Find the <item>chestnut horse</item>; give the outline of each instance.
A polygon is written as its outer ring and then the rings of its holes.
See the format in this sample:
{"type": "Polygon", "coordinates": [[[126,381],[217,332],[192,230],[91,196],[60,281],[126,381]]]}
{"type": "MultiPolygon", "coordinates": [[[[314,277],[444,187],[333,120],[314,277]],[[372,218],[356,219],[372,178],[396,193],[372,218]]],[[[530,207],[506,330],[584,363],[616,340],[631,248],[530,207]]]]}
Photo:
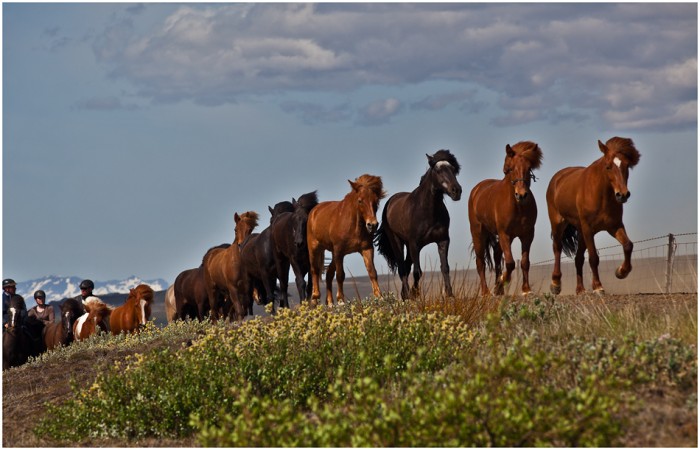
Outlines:
{"type": "MultiPolygon", "coordinates": [[[[272,302],[273,312],[275,307],[275,292],[277,273],[271,236],[271,224],[260,233],[253,233],[240,247],[241,259],[248,286],[248,297],[252,299],[254,287],[258,287],[258,292],[260,299],[260,303],[265,304],[272,302]]],[[[293,211],[293,206],[291,202],[286,201],[276,204],[274,209],[268,207],[271,214],[270,224],[274,223],[281,213],[293,211]]],[[[288,303],[280,302],[280,307],[289,307],[288,303]]]]}
{"type": "Polygon", "coordinates": [[[230,319],[243,320],[248,312],[250,301],[247,282],[241,261],[240,247],[250,235],[258,223],[258,214],[250,211],[239,215],[234,213],[235,229],[235,240],[228,248],[213,248],[205,255],[202,266],[206,288],[210,305],[211,318],[215,323],[219,318],[219,312],[216,301],[223,296],[227,297],[231,302],[230,319]]]}
{"type": "Polygon", "coordinates": [[[395,274],[397,267],[402,283],[401,297],[405,299],[418,294],[420,290],[419,283],[422,273],[419,256],[421,248],[433,242],[437,244],[446,295],[451,298],[453,294],[450,278],[448,260],[450,216],[443,199],[445,193],[456,202],[461,198],[462,188],[456,178],[461,166],[449,150],[440,150],[432,156],[426,154],[429,164],[429,168],[420,180],[419,186],[411,192],[401,192],[393,195],[386,203],[383,211],[382,222],[375,239],[379,253],[385,257],[391,272],[395,274]],[[408,276],[413,265],[414,282],[412,291],[409,291],[408,276]],[[404,247],[409,251],[404,259],[404,247]]]}
{"type": "Polygon", "coordinates": [[[600,231],[606,231],[621,243],[624,253],[624,262],[615,272],[616,278],[623,279],[632,271],[631,258],[633,244],[628,237],[622,220],[624,203],[631,197],[627,185],[630,170],[639,162],[640,155],[630,138],[613,137],[604,144],[598,140],[598,145],[603,156],[587,167],[571,167],[563,169],[555,174],[549,184],[546,195],[549,217],[551,224],[554,256],[555,260],[550,289],[554,295],[561,293],[561,275],[560,262],[562,249],[569,257],[575,253],[575,263],[577,275],[576,294],[585,293],[582,270],[584,261],[584,254],[587,249],[592,273],[592,289],[600,294],[604,292],[598,273],[599,257],[595,246],[594,235],[600,231]]]}
{"type": "Polygon", "coordinates": [[[84,304],[85,313],[75,321],[73,328],[74,340],[84,340],[101,331],[105,332],[109,332],[109,317],[112,311],[111,307],[100,300],[98,297],[92,296],[85,299],[84,304]]]}
{"type": "Polygon", "coordinates": [[[73,330],[73,326],[75,322],[85,311],[81,302],[73,298],[68,298],[60,305],[61,317],[60,322],[52,323],[46,326],[44,333],[44,341],[48,351],[57,347],[69,345],[74,339],[73,330]]]}
{"type": "Polygon", "coordinates": [[[8,320],[3,333],[3,370],[13,367],[19,366],[27,362],[29,357],[36,357],[45,350],[45,346],[41,338],[44,326],[44,322],[33,317],[26,317],[26,308],[24,300],[20,295],[13,295],[9,301],[8,320]]]}
{"type": "Polygon", "coordinates": [[[307,240],[307,224],[309,213],[318,203],[317,192],[313,191],[302,195],[298,200],[292,200],[293,212],[281,212],[271,225],[272,242],[277,273],[280,285],[280,289],[282,296],[281,304],[289,307],[288,296],[288,281],[290,264],[294,272],[296,285],[299,295],[300,303],[311,296],[311,283],[305,282],[305,276],[309,273],[310,267],[307,240]]]}
{"type": "Polygon", "coordinates": [[[115,335],[122,333],[134,333],[145,327],[151,315],[151,309],[154,298],[154,291],[149,285],[141,284],[131,290],[124,304],[113,309],[110,315],[109,321],[112,334],[115,335]]]}
{"type": "Polygon", "coordinates": [[[314,303],[320,298],[319,279],[323,270],[324,250],[329,250],[333,255],[327,271],[326,278],[327,293],[326,304],[332,308],[332,280],[337,271],[337,300],[339,304],[344,303],[343,283],[345,278],[343,263],[344,256],[350,253],[358,252],[362,254],[375,296],[381,296],[374,261],[373,237],[378,227],[376,213],[380,200],[386,196],[380,177],[365,174],[353,181],[348,180],[352,188],[342,201],[328,201],[319,203],[309,214],[307,225],[307,238],[309,253],[311,277],[313,285],[312,299],[314,303]]]}
{"type": "Polygon", "coordinates": [[[480,279],[482,295],[489,295],[485,274],[485,266],[495,270],[496,280],[494,295],[503,295],[504,285],[510,282],[515,263],[511,249],[512,241],[516,238],[520,239],[522,256],[521,267],[523,276],[522,295],[530,294],[529,275],[529,253],[534,236],[537,208],[534,196],[530,192],[531,180],[536,180],[533,171],[541,166],[542,152],[536,143],[524,141],[511,146],[506,144],[506,154],[503,170],[505,177],[501,180],[489,179],[481,181],[471,191],[468,204],[468,213],[477,269],[480,279]],[[502,256],[505,260],[506,271],[502,276],[502,256]],[[494,253],[491,261],[490,248],[494,253]]]}

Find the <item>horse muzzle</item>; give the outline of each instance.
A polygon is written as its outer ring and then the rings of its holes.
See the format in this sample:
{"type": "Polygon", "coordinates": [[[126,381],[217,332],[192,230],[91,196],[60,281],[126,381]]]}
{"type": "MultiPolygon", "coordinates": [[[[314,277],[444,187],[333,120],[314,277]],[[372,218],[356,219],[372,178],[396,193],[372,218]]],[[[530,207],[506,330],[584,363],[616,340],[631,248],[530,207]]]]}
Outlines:
{"type": "Polygon", "coordinates": [[[462,189],[461,186],[456,186],[454,187],[448,191],[448,194],[453,201],[459,201],[461,198],[462,193],[462,189]]]}
{"type": "Polygon", "coordinates": [[[367,222],[366,224],[366,228],[369,233],[372,234],[376,233],[376,232],[378,228],[378,223],[376,222],[367,222]]]}
{"type": "Polygon", "coordinates": [[[615,193],[615,197],[618,203],[622,204],[626,203],[629,198],[631,194],[628,190],[626,193],[617,192],[615,193]]]}
{"type": "Polygon", "coordinates": [[[518,204],[521,204],[525,202],[529,199],[529,192],[527,191],[522,192],[524,193],[520,193],[516,191],[514,195],[515,199],[518,204]]]}

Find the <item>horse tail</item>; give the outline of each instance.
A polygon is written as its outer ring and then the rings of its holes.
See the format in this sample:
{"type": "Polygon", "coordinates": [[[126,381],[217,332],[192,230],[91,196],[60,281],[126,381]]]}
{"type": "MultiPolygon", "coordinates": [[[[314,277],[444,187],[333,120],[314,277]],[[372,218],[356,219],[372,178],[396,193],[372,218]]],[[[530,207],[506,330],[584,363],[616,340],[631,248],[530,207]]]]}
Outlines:
{"type": "Polygon", "coordinates": [[[567,224],[562,239],[562,249],[566,256],[570,257],[574,257],[577,251],[578,243],[578,232],[576,228],[570,224],[567,224]]]}
{"type": "MultiPolygon", "coordinates": [[[[494,271],[494,264],[492,255],[495,251],[496,247],[500,245],[498,239],[497,235],[486,232],[486,245],[484,249],[484,260],[489,271],[494,271]]],[[[475,249],[473,243],[470,245],[471,253],[475,255],[475,249]]]]}
{"type": "Polygon", "coordinates": [[[389,202],[386,203],[382,215],[382,222],[374,238],[374,242],[377,247],[378,252],[386,259],[390,272],[395,274],[398,267],[397,256],[394,253],[389,234],[392,232],[387,229],[387,214],[389,202]]]}

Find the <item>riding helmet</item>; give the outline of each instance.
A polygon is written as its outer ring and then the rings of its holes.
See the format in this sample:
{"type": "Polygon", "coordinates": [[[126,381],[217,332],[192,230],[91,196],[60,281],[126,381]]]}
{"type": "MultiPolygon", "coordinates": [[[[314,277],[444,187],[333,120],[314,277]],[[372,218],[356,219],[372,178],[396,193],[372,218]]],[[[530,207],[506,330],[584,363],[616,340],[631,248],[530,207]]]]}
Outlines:
{"type": "Polygon", "coordinates": [[[16,284],[14,280],[9,278],[3,280],[2,285],[3,289],[7,287],[16,286],[16,284]]]}
{"type": "Polygon", "coordinates": [[[94,289],[94,284],[92,280],[86,279],[80,283],[80,289],[94,289]]]}
{"type": "Polygon", "coordinates": [[[37,290],[34,294],[34,298],[37,299],[37,298],[46,299],[46,296],[45,291],[41,290],[37,290]]]}

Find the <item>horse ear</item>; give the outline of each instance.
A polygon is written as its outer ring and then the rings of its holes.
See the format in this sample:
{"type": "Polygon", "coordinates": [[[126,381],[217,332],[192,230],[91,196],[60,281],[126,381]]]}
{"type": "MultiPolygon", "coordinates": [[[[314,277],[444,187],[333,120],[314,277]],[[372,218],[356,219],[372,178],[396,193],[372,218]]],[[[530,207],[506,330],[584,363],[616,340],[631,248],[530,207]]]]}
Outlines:
{"type": "Polygon", "coordinates": [[[429,164],[430,167],[433,168],[435,164],[435,162],[432,156],[431,156],[426,153],[426,156],[428,160],[429,164]]]}
{"type": "Polygon", "coordinates": [[[238,223],[240,221],[240,217],[236,211],[234,214],[234,219],[235,223],[238,223]]]}
{"type": "Polygon", "coordinates": [[[292,198],[292,203],[293,207],[296,207],[298,203],[296,199],[294,198],[292,198]]]}
{"type": "Polygon", "coordinates": [[[508,157],[514,157],[515,155],[515,153],[512,148],[509,144],[507,144],[505,149],[508,157]]]}
{"type": "Polygon", "coordinates": [[[354,182],[350,180],[348,180],[351,186],[353,191],[358,191],[358,185],[354,182]]]}
{"type": "Polygon", "coordinates": [[[268,209],[271,214],[273,213],[273,209],[269,206],[268,205],[268,209]]]}
{"type": "Polygon", "coordinates": [[[608,148],[599,140],[598,139],[598,144],[599,148],[603,154],[607,154],[608,152],[608,148]]]}

